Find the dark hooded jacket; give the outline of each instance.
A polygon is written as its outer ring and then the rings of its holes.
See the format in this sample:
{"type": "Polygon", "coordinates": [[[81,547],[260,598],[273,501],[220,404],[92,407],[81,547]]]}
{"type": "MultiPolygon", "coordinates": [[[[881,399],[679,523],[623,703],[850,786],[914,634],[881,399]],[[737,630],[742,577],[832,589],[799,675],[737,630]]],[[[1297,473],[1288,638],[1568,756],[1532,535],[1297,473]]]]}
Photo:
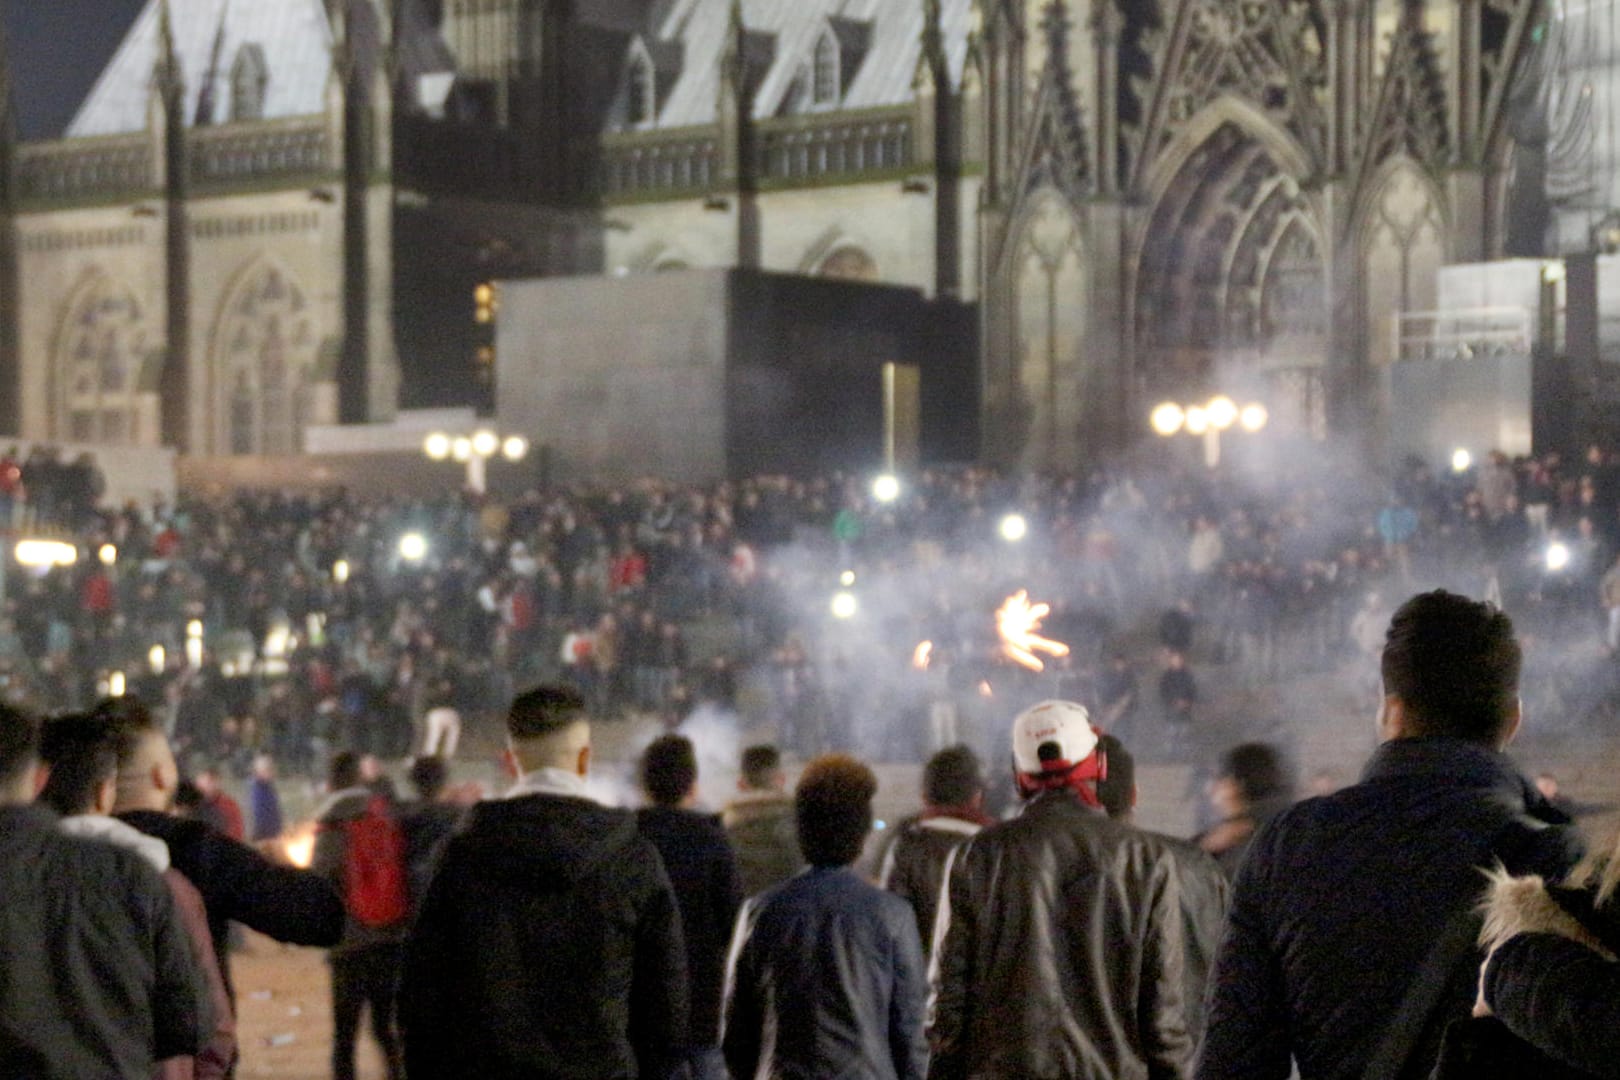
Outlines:
{"type": "Polygon", "coordinates": [[[479,804],[448,843],[408,944],[400,1001],[408,1072],[413,1080],[464,1077],[492,1080],[578,1077],[611,1080],[665,1076],[687,1044],[687,985],[680,922],[672,889],[656,849],[637,830],[635,815],[578,798],[537,794],[479,804]]]}

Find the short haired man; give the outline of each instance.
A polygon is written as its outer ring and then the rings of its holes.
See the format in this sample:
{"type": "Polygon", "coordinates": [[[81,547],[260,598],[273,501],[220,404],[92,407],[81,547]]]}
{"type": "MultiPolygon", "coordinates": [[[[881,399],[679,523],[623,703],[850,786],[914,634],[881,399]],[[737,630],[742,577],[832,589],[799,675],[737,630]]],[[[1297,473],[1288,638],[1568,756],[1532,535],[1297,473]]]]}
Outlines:
{"type": "Polygon", "coordinates": [[[686,975],[679,912],[657,849],[638,831],[634,814],[598,805],[585,787],[591,756],[591,724],[582,698],[569,687],[543,686],[517,696],[508,712],[508,763],[519,779],[506,798],[478,804],[448,844],[410,938],[401,993],[407,1069],[413,1080],[468,1077],[552,1078],[580,1075],[659,1077],[676,1064],[687,1043],[686,975]]]}
{"type": "Polygon", "coordinates": [[[417,797],[401,809],[400,824],[404,835],[406,860],[413,913],[419,909],[438,864],[444,845],[464,815],[464,808],[449,797],[449,765],[443,758],[430,755],[414,759],[407,772],[407,777],[417,797]]]}
{"type": "Polygon", "coordinates": [[[234,997],[228,948],[229,922],[238,922],[279,942],[326,948],[336,943],[343,932],[345,913],[341,897],[324,879],[313,873],[273,863],[251,847],[228,838],[198,818],[177,817],[172,813],[180,783],[176,762],[163,728],[133,697],[103,700],[93,711],[113,724],[118,748],[118,785],[113,814],[136,829],[167,843],[173,866],[198,888],[207,908],[211,935],[227,988],[234,997]]]}
{"type": "Polygon", "coordinates": [[[737,796],[723,810],[722,821],[736,855],[744,896],[753,896],[792,877],[805,865],[795,834],[792,797],[786,793],[786,778],[781,765],[780,753],[775,746],[762,744],[746,748],[742,754],[737,796]]]}
{"type": "Polygon", "coordinates": [[[955,745],[936,752],[925,765],[923,773],[924,812],[899,824],[882,860],[878,884],[911,903],[926,957],[930,949],[938,898],[946,864],[952,852],[992,821],[984,812],[984,784],[977,756],[965,745],[955,745]]]}
{"type": "Polygon", "coordinates": [[[47,1080],[150,1080],[157,1060],[197,1054],[213,1033],[204,979],[167,887],[145,858],[127,848],[63,833],[51,808],[31,804],[40,783],[38,725],[29,717],[0,702],[0,898],[0,1076],[47,1080]]]}
{"type": "Polygon", "coordinates": [[[684,736],[671,734],[655,739],[644,751],[641,762],[642,786],[651,805],[638,812],[639,829],[659,851],[671,881],[680,911],[687,959],[690,1008],[690,1072],[694,1080],[725,1080],[725,1066],[719,1052],[720,1011],[727,946],[742,897],[735,857],[716,816],[695,811],[698,768],[694,744],[684,736]]]}
{"type": "Polygon", "coordinates": [[[732,1076],[853,1076],[920,1080],[926,1068],[927,1049],[923,1034],[925,970],[912,911],[900,898],[870,885],[851,869],[873,824],[871,802],[878,784],[870,769],[846,755],[828,755],[808,763],[795,794],[795,819],[800,844],[811,869],[745,903],[734,938],[727,975],[723,1051],[732,1076]]]}
{"type": "Polygon", "coordinates": [[[1198,845],[1215,858],[1229,878],[1234,878],[1256,835],[1268,822],[1289,807],[1294,799],[1291,772],[1281,751],[1267,743],[1252,742],[1238,745],[1224,753],[1215,778],[1210,785],[1210,800],[1220,817],[1218,823],[1197,838],[1198,845]]]}
{"type": "Polygon", "coordinates": [[[1285,1078],[1294,1062],[1306,1080],[1378,1076],[1428,1076],[1446,1022],[1469,1015],[1480,961],[1467,922],[1485,886],[1480,870],[1500,860],[1512,873],[1561,878],[1577,858],[1579,838],[1501,753],[1520,725],[1518,689],[1521,655],[1509,617],[1489,605],[1438,590],[1411,598],[1393,615],[1382,656],[1383,698],[1376,721],[1382,742],[1356,785],[1294,805],[1258,835],[1237,878],[1228,932],[1219,954],[1199,1078],[1285,1078]]]}
{"type": "Polygon", "coordinates": [[[1035,1076],[1103,1080],[1126,1076],[1159,1078],[1184,1077],[1194,1051],[1184,1009],[1185,969],[1179,869],[1161,839],[1105,817],[1097,787],[1109,770],[1087,710],[1072,702],[1046,701],[1023,712],[1013,722],[1012,743],[1015,778],[1025,804],[1019,818],[988,827],[958,850],[948,871],[934,945],[931,1079],[954,1080],[985,1076],[1035,1076]]]}
{"type": "Polygon", "coordinates": [[[40,753],[50,772],[38,800],[61,815],[60,828],[68,834],[106,842],[138,854],[161,875],[170,892],[208,992],[209,1011],[214,1023],[212,1038],[196,1055],[172,1058],[162,1062],[157,1080],[220,1080],[229,1075],[236,1058],[235,1018],[209,932],[205,903],[195,887],[171,866],[167,845],[108,815],[116,799],[117,761],[116,735],[103,717],[76,714],[55,718],[46,724],[40,753]]]}

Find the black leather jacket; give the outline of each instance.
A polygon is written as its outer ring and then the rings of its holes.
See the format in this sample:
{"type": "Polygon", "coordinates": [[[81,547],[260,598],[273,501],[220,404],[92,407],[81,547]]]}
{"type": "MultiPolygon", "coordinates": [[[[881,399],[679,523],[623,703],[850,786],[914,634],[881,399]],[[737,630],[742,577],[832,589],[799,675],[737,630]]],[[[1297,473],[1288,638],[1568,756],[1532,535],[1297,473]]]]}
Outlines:
{"type": "Polygon", "coordinates": [[[958,851],[951,870],[934,970],[931,1078],[1083,1078],[1093,1080],[1184,1077],[1194,1050],[1186,1022],[1182,895],[1178,862],[1163,839],[1106,818],[1064,791],[1037,795],[1017,819],[986,829],[958,851]]]}
{"type": "Polygon", "coordinates": [[[973,822],[950,816],[924,817],[902,822],[884,856],[879,877],[881,886],[908,901],[913,909],[925,957],[930,954],[938,899],[946,866],[951,855],[956,849],[979,831],[980,826],[973,822]]]}

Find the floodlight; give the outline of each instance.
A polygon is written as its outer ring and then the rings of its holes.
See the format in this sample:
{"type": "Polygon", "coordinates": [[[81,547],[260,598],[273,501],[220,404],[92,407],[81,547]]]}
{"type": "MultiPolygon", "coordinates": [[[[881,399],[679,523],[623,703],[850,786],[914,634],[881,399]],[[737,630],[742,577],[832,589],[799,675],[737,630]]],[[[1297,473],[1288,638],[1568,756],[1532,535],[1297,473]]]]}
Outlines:
{"type": "Polygon", "coordinates": [[[1154,431],[1161,436],[1170,437],[1180,431],[1186,421],[1186,415],[1181,406],[1173,402],[1164,402],[1154,408],[1150,416],[1150,423],[1154,431]]]}

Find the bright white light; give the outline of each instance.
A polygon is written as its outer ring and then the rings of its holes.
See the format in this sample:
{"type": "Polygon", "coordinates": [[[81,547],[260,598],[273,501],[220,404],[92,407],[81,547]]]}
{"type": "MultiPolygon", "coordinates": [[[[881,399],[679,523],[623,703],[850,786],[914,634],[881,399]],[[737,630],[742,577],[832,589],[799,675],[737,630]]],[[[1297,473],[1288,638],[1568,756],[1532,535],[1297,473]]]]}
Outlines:
{"type": "Polygon", "coordinates": [[[451,451],[451,440],[449,436],[441,432],[434,432],[426,437],[423,448],[426,456],[435,461],[443,461],[448,457],[451,451]]]}
{"type": "Polygon", "coordinates": [[[1002,538],[1010,543],[1016,543],[1025,539],[1028,534],[1028,522],[1022,515],[1014,513],[1007,515],[1001,519],[998,530],[1002,538]]]}
{"type": "Polygon", "coordinates": [[[118,553],[116,546],[110,543],[103,543],[98,550],[98,557],[100,562],[107,567],[111,567],[116,564],[118,553]]]}
{"type": "Polygon", "coordinates": [[[428,550],[427,540],[421,533],[411,532],[401,536],[398,543],[398,551],[401,558],[411,562],[417,562],[425,558],[428,550]]]}
{"type": "Polygon", "coordinates": [[[186,634],[189,639],[201,639],[204,635],[204,623],[199,619],[193,619],[188,621],[186,628],[186,634]]]}
{"type": "Polygon", "coordinates": [[[852,587],[855,583],[856,579],[856,575],[854,571],[850,570],[845,570],[840,575],[840,584],[846,588],[852,587]]]}
{"type": "Polygon", "coordinates": [[[1451,467],[1454,472],[1459,474],[1467,472],[1471,467],[1473,462],[1471,454],[1467,449],[1458,448],[1451,454],[1451,467]]]}
{"type": "Polygon", "coordinates": [[[883,474],[876,477],[872,483],[872,495],[878,501],[884,503],[890,503],[896,500],[900,494],[900,483],[897,477],[891,474],[883,474]]]}
{"type": "Polygon", "coordinates": [[[1154,431],[1161,436],[1170,437],[1180,431],[1186,420],[1186,414],[1181,406],[1173,402],[1164,402],[1155,407],[1150,415],[1150,423],[1154,431]]]}
{"type": "Polygon", "coordinates": [[[265,638],[264,653],[267,658],[273,658],[277,659],[285,657],[292,642],[288,625],[283,622],[278,622],[271,627],[265,638]]]}
{"type": "Polygon", "coordinates": [[[1549,284],[1555,284],[1564,280],[1566,274],[1565,265],[1562,260],[1550,260],[1543,265],[1542,275],[1543,281],[1549,284]]]}
{"type": "Polygon", "coordinates": [[[472,451],[480,457],[488,458],[494,455],[499,447],[499,438],[495,432],[487,429],[483,429],[476,432],[472,437],[472,451]]]}
{"type": "Polygon", "coordinates": [[[202,637],[188,637],[185,643],[184,649],[188,664],[193,669],[201,667],[203,662],[204,644],[202,637]]]}
{"type": "Polygon", "coordinates": [[[1230,427],[1238,419],[1239,411],[1235,403],[1228,397],[1223,394],[1212,399],[1206,407],[1205,411],[1211,425],[1218,430],[1224,430],[1230,427]]]}
{"type": "Polygon", "coordinates": [[[341,584],[347,582],[349,578],[351,569],[349,562],[345,559],[339,559],[333,564],[332,571],[333,580],[337,583],[341,584]]]}
{"type": "Polygon", "coordinates": [[[166,648],[160,643],[153,645],[149,651],[148,659],[151,670],[155,674],[161,674],[165,671],[167,660],[166,648]]]}
{"type": "Polygon", "coordinates": [[[1548,546],[1545,555],[1546,567],[1551,572],[1559,572],[1567,568],[1570,560],[1570,553],[1568,547],[1560,542],[1554,542],[1548,546]]]}
{"type": "Polygon", "coordinates": [[[1207,410],[1202,407],[1194,406],[1186,410],[1185,417],[1185,430],[1190,434],[1196,436],[1204,435],[1210,428],[1210,421],[1207,410]]]}
{"type": "Polygon", "coordinates": [[[852,592],[841,591],[834,594],[831,601],[830,608],[832,614],[835,618],[846,620],[854,617],[859,607],[857,598],[852,592]]]}
{"type": "Polygon", "coordinates": [[[472,440],[466,437],[457,437],[451,443],[451,456],[458,462],[467,462],[473,455],[473,447],[472,440]]]}
{"type": "Polygon", "coordinates": [[[1254,433],[1263,429],[1269,421],[1269,412],[1263,404],[1253,403],[1244,407],[1239,414],[1239,424],[1247,432],[1254,433]]]}
{"type": "Polygon", "coordinates": [[[515,462],[521,460],[527,455],[529,448],[528,440],[520,436],[514,435],[506,438],[502,445],[503,456],[509,461],[515,462]]]}
{"type": "Polygon", "coordinates": [[[113,671],[109,676],[107,684],[109,696],[117,698],[125,695],[127,687],[126,675],[121,671],[113,671]]]}
{"type": "Polygon", "coordinates": [[[55,540],[22,540],[17,543],[15,550],[16,561],[23,566],[36,569],[58,566],[70,566],[76,563],[78,555],[77,549],[74,545],[55,540]]]}

